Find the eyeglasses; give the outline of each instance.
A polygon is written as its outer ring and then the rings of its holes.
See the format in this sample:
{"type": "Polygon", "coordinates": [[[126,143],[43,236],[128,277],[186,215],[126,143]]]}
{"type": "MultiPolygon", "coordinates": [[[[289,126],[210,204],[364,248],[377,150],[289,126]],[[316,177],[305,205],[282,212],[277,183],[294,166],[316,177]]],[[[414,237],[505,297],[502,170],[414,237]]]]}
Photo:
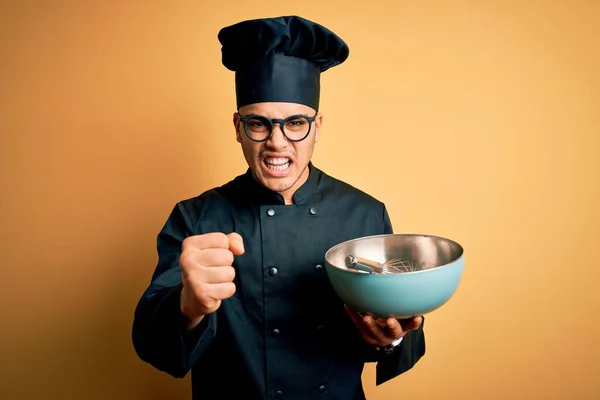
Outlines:
{"type": "Polygon", "coordinates": [[[270,119],[264,116],[256,114],[251,114],[240,118],[240,120],[243,124],[246,136],[251,140],[257,142],[264,142],[270,137],[274,129],[274,125],[278,123],[285,137],[292,142],[298,142],[307,138],[311,130],[311,126],[317,116],[311,117],[299,114],[290,116],[284,119],[270,119]]]}

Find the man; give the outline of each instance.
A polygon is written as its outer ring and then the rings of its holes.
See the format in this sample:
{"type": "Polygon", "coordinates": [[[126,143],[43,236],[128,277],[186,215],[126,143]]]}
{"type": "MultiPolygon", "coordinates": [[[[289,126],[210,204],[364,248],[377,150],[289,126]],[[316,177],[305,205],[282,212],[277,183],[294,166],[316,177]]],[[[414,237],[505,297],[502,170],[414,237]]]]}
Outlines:
{"type": "Polygon", "coordinates": [[[367,194],[322,172],[311,163],[313,149],[321,134],[322,116],[319,112],[320,73],[345,61],[349,53],[347,45],[328,29],[297,16],[246,21],[221,29],[222,63],[235,73],[237,109],[232,122],[249,169],[228,183],[176,204],[158,237],[158,265],[136,309],[133,327],[133,343],[139,357],[159,370],[183,378],[191,369],[193,399],[349,399],[365,399],[361,378],[365,362],[377,362],[377,385],[387,381],[412,368],[425,352],[422,317],[401,321],[390,319],[381,321],[349,311],[333,292],[323,266],[325,251],[339,242],[358,237],[393,232],[385,205],[367,194]]]}

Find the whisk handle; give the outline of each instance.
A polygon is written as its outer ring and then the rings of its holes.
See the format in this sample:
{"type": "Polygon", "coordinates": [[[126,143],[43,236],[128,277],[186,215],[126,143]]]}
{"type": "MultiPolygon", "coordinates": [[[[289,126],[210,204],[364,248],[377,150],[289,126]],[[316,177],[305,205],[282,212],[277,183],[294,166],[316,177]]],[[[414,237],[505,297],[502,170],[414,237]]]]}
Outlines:
{"type": "Polygon", "coordinates": [[[360,257],[352,255],[348,255],[346,258],[346,267],[352,268],[366,272],[371,273],[375,272],[379,273],[383,272],[383,268],[380,264],[370,260],[360,257]]]}

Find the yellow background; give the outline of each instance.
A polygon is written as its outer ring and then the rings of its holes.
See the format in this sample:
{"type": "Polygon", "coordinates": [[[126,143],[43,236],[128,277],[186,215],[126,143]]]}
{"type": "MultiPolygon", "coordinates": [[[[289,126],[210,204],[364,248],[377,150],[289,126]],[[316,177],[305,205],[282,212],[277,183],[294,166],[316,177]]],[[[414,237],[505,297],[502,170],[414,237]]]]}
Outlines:
{"type": "Polygon", "coordinates": [[[380,387],[374,387],[374,366],[368,366],[364,374],[368,399],[583,399],[600,397],[599,263],[600,47],[600,2],[588,1],[365,1],[218,1],[111,2],[5,1],[0,9],[1,259],[0,399],[189,399],[189,380],[172,379],[137,360],[130,339],[133,309],[155,266],[155,238],[174,203],[231,179],[246,168],[230,122],[235,108],[233,74],[220,65],[219,28],[246,18],[298,14],[323,23],[347,40],[352,51],[348,62],[322,75],[323,137],[316,150],[314,164],[387,202],[396,231],[427,233],[451,237],[466,247],[467,261],[463,283],[449,304],[427,317],[427,354],[414,370],[380,387]]]}

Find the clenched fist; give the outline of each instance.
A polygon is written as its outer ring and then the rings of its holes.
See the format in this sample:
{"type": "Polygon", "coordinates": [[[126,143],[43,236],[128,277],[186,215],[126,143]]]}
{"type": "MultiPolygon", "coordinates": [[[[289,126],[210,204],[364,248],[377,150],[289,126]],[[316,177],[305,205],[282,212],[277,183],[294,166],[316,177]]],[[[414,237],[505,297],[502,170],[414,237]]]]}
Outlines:
{"type": "Polygon", "coordinates": [[[181,295],[181,312],[188,320],[188,329],[195,327],[202,319],[206,315],[215,311],[219,308],[221,301],[230,297],[235,293],[236,288],[234,283],[235,271],[233,267],[234,256],[244,254],[243,238],[238,234],[209,233],[187,237],[182,244],[182,252],[180,256],[180,263],[183,287],[181,295]]]}

